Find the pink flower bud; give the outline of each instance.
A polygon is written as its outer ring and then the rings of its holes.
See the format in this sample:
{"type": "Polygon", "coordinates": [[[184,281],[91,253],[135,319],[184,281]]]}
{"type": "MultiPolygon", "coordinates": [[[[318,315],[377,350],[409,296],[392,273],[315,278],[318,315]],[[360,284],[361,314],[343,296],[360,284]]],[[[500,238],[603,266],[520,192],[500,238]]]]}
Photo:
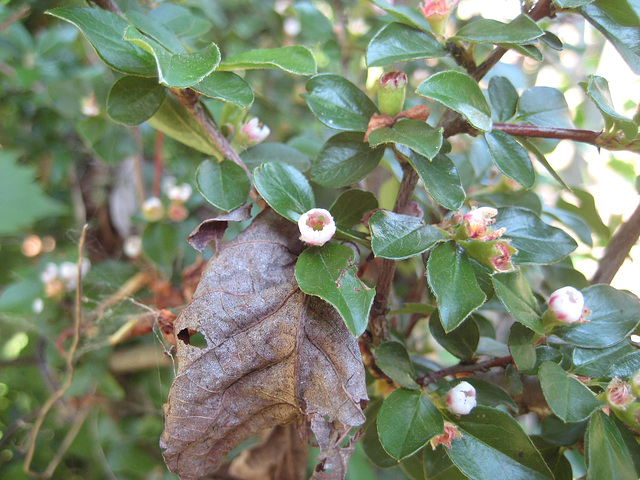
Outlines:
{"type": "Polygon", "coordinates": [[[606,401],[612,409],[624,410],[635,401],[635,397],[631,394],[631,386],[627,383],[617,377],[614,377],[607,387],[605,394],[606,401]]]}
{"type": "Polygon", "coordinates": [[[438,436],[434,437],[430,440],[431,445],[434,450],[436,449],[437,445],[441,444],[445,445],[449,449],[451,449],[451,442],[453,439],[460,438],[463,436],[458,429],[457,425],[447,421],[444,421],[444,433],[438,436]]]}
{"type": "Polygon", "coordinates": [[[490,229],[488,226],[496,222],[494,218],[499,212],[494,208],[488,207],[481,207],[473,209],[463,217],[463,223],[465,227],[468,238],[484,241],[490,241],[501,237],[505,230],[505,228],[501,228],[497,230],[490,229]]]}
{"type": "Polygon", "coordinates": [[[427,0],[419,7],[425,17],[428,19],[433,16],[441,16],[448,15],[458,4],[460,0],[427,0]]]}
{"type": "Polygon", "coordinates": [[[150,222],[154,222],[158,221],[162,219],[164,215],[164,210],[160,199],[156,197],[150,197],[143,203],[142,208],[142,215],[144,219],[150,222]]]}
{"type": "Polygon", "coordinates": [[[587,322],[586,316],[590,313],[585,307],[583,295],[577,289],[567,286],[553,292],[550,297],[549,303],[549,307],[557,320],[564,323],[587,322]]]}
{"type": "Polygon", "coordinates": [[[336,225],[330,213],[324,209],[316,208],[310,210],[301,216],[298,221],[298,225],[301,233],[300,240],[313,245],[322,245],[331,239],[336,231],[336,225]]]}
{"type": "Polygon", "coordinates": [[[467,382],[463,381],[450,390],[446,399],[446,402],[450,411],[455,414],[460,415],[468,415],[476,405],[476,391],[474,387],[467,382]]]}
{"type": "Polygon", "coordinates": [[[267,138],[270,133],[270,129],[265,125],[262,124],[257,117],[253,117],[242,126],[239,135],[243,138],[239,139],[248,146],[252,146],[260,143],[267,138]]]}
{"type": "Polygon", "coordinates": [[[189,213],[183,204],[174,202],[170,204],[167,211],[167,215],[170,220],[176,222],[181,222],[188,218],[189,213]]]}

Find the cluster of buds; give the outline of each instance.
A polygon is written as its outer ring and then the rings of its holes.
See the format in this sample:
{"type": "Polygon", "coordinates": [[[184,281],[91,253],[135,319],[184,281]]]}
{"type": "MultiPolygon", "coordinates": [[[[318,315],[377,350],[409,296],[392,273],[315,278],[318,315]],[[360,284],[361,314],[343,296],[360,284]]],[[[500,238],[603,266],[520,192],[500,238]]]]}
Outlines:
{"type": "Polygon", "coordinates": [[[551,295],[548,303],[549,307],[543,316],[542,320],[545,330],[549,331],[555,327],[560,325],[576,323],[585,323],[589,321],[588,317],[591,312],[585,305],[584,298],[581,292],[570,286],[566,286],[553,292],[551,295]]]}
{"type": "MultiPolygon", "coordinates": [[[[40,275],[40,280],[44,285],[45,291],[45,295],[50,298],[58,298],[66,291],[72,291],[76,289],[77,283],[78,267],[76,263],[66,261],[58,264],[51,262],[47,263],[40,275]]],[[[83,259],[81,265],[80,274],[83,279],[91,268],[91,262],[87,259],[83,259]]]]}
{"type": "Polygon", "coordinates": [[[640,403],[637,398],[640,393],[640,370],[632,377],[628,383],[617,377],[613,378],[603,393],[598,396],[599,399],[606,401],[608,405],[618,418],[630,427],[636,432],[640,432],[640,403]]]}
{"type": "Polygon", "coordinates": [[[509,240],[501,238],[506,229],[504,228],[494,229],[490,227],[495,221],[495,216],[499,213],[495,208],[487,207],[473,209],[463,217],[461,225],[458,229],[455,236],[465,248],[469,254],[484,264],[499,272],[511,271],[514,267],[511,258],[518,251],[511,245],[509,240]]]}
{"type": "Polygon", "coordinates": [[[446,27],[446,24],[452,11],[458,4],[460,0],[425,0],[420,6],[421,11],[429,23],[434,33],[444,35],[446,27]]]}
{"type": "Polygon", "coordinates": [[[322,246],[332,238],[336,231],[336,225],[334,219],[327,210],[319,208],[315,208],[310,210],[301,216],[298,221],[298,225],[301,233],[300,240],[312,245],[322,246]]]}
{"type": "MultiPolygon", "coordinates": [[[[188,217],[189,213],[185,205],[192,196],[192,188],[188,183],[176,184],[175,178],[171,177],[167,177],[163,183],[162,189],[170,202],[166,210],[166,215],[169,220],[176,222],[182,222],[188,217]]],[[[156,197],[149,197],[142,205],[141,212],[144,219],[149,222],[157,222],[161,220],[165,217],[165,208],[160,198],[156,197]]]]}

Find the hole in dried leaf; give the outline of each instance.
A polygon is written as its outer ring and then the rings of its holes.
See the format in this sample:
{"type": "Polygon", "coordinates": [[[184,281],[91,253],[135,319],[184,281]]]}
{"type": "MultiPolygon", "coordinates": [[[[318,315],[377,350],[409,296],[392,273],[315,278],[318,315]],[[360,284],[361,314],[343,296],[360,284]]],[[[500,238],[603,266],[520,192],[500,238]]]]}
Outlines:
{"type": "Polygon", "coordinates": [[[189,331],[189,329],[183,329],[177,335],[180,340],[186,344],[199,348],[203,348],[207,346],[206,339],[202,333],[198,332],[189,331]]]}

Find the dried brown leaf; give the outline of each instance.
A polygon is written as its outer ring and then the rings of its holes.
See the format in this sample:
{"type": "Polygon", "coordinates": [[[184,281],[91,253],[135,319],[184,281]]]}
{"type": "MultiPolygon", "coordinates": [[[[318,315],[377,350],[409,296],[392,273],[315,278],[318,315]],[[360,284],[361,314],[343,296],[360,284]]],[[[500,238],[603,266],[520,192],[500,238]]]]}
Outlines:
{"type": "Polygon", "coordinates": [[[200,224],[191,232],[187,238],[188,243],[195,249],[201,252],[205,250],[208,244],[213,240],[216,245],[216,251],[218,248],[218,243],[222,238],[227,228],[230,221],[244,221],[251,218],[251,204],[246,204],[230,212],[226,212],[214,218],[208,219],[204,221],[200,224]]]}
{"type": "Polygon", "coordinates": [[[364,371],[356,339],[349,332],[337,311],[319,298],[308,296],[300,291],[294,277],[295,261],[304,247],[298,239],[297,226],[268,209],[257,217],[250,227],[215,255],[205,271],[192,301],[174,322],[178,338],[176,353],[178,370],[165,407],[165,431],[160,439],[167,466],[183,479],[200,479],[213,472],[229,451],[252,434],[276,425],[308,423],[314,417],[316,426],[324,422],[338,441],[352,427],[364,423],[362,407],[367,400],[364,371]],[[190,344],[191,331],[201,333],[208,344],[202,348],[190,344]]]}

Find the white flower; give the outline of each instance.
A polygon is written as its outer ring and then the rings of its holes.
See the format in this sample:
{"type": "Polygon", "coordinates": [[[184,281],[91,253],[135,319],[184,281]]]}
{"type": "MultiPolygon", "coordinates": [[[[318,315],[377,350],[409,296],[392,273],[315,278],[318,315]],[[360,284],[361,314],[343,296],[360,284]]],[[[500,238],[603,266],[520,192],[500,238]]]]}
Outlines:
{"type": "Polygon", "coordinates": [[[580,291],[570,286],[566,286],[553,292],[550,297],[549,304],[550,309],[558,320],[564,323],[586,322],[585,316],[589,311],[585,309],[584,298],[580,291]]]}
{"type": "MultiPolygon", "coordinates": [[[[67,291],[74,290],[77,286],[77,263],[66,261],[60,264],[60,278],[64,281],[67,291]]],[[[83,258],[81,266],[81,278],[83,278],[89,271],[91,267],[89,260],[83,258]]]]}
{"type": "Polygon", "coordinates": [[[164,215],[164,210],[160,199],[156,197],[150,197],[143,203],[142,208],[142,214],[145,219],[150,222],[154,222],[158,221],[162,219],[164,215]]]}
{"type": "Polygon", "coordinates": [[[192,188],[188,183],[183,183],[179,185],[173,185],[167,189],[167,195],[169,199],[173,202],[184,204],[189,200],[192,194],[192,188]]]}
{"type": "Polygon", "coordinates": [[[473,408],[477,405],[475,388],[467,382],[463,381],[450,390],[446,399],[449,410],[453,413],[459,415],[466,415],[470,413],[473,408]]]}
{"type": "Polygon", "coordinates": [[[123,250],[126,256],[130,258],[136,258],[141,254],[142,250],[142,240],[140,236],[134,235],[135,236],[130,236],[125,239],[123,246],[123,250]]]}
{"type": "Polygon", "coordinates": [[[45,284],[49,283],[57,279],[59,275],[59,267],[54,263],[50,262],[45,265],[44,270],[40,274],[40,280],[45,284]]]}
{"type": "Polygon", "coordinates": [[[248,145],[255,145],[261,142],[267,138],[270,133],[270,128],[262,124],[257,117],[253,117],[241,127],[241,132],[248,141],[248,145]]]}
{"type": "Polygon", "coordinates": [[[161,189],[163,193],[168,194],[169,190],[177,184],[177,180],[175,176],[169,175],[164,177],[163,178],[161,184],[161,189]]]}
{"type": "Polygon", "coordinates": [[[336,225],[330,213],[324,209],[316,208],[310,210],[301,216],[298,221],[298,225],[301,233],[300,240],[313,245],[322,245],[331,239],[336,231],[336,225]]]}
{"type": "Polygon", "coordinates": [[[32,306],[32,311],[37,314],[42,313],[42,312],[44,308],[44,302],[42,298],[37,298],[33,301],[32,306]]]}

